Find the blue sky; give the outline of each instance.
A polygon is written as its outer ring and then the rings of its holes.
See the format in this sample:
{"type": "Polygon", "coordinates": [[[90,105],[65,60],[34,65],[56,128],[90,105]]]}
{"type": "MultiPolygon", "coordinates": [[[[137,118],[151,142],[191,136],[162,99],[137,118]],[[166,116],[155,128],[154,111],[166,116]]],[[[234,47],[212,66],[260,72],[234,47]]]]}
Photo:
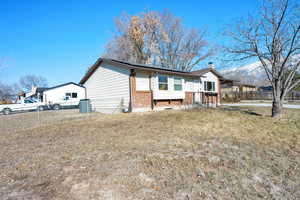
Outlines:
{"type": "Polygon", "coordinates": [[[245,16],[249,13],[255,11],[257,4],[256,0],[218,0],[202,1],[198,0],[172,1],[154,0],[150,1],[142,0],[136,0],[118,1],[112,0],[106,1],[94,0],[0,0],[0,60],[4,61],[4,67],[0,72],[0,82],[13,83],[19,80],[20,76],[28,74],[41,75],[48,79],[49,85],[54,85],[70,81],[78,82],[84,74],[89,66],[93,64],[102,53],[106,44],[112,36],[114,31],[114,18],[124,12],[131,14],[135,14],[147,9],[157,10],[161,11],[167,9],[177,16],[183,19],[184,26],[202,29],[205,28],[208,32],[208,41],[211,43],[221,44],[224,39],[221,35],[222,30],[226,24],[230,23],[233,19],[245,16]]]}

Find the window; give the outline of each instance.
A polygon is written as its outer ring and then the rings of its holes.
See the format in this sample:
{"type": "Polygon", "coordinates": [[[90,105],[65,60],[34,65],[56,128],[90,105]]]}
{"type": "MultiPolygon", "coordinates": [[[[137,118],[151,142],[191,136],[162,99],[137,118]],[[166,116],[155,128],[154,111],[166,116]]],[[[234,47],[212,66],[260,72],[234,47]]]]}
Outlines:
{"type": "Polygon", "coordinates": [[[77,98],[77,93],[72,93],[72,98],[77,98]]]}
{"type": "Polygon", "coordinates": [[[207,91],[215,91],[215,82],[205,81],[204,84],[204,90],[207,91]]]}
{"type": "Polygon", "coordinates": [[[24,99],[24,103],[32,103],[34,102],[28,99],[26,99],[25,101],[24,99]]]}
{"type": "Polygon", "coordinates": [[[164,75],[159,75],[158,78],[159,86],[159,90],[168,90],[168,77],[164,75]]]}
{"type": "Polygon", "coordinates": [[[66,93],[65,97],[66,96],[67,97],[71,97],[71,93],[66,93]]]}
{"type": "Polygon", "coordinates": [[[174,77],[174,90],[177,91],[181,91],[182,89],[182,79],[180,78],[174,77]]]}

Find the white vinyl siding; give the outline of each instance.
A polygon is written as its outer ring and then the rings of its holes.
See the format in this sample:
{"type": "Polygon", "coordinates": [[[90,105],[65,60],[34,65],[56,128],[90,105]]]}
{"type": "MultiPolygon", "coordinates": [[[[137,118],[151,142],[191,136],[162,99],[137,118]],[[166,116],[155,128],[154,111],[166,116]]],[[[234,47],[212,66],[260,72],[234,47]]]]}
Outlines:
{"type": "Polygon", "coordinates": [[[201,90],[201,83],[199,79],[189,79],[191,78],[185,80],[185,88],[186,92],[200,92],[201,90]]]}
{"type": "Polygon", "coordinates": [[[145,73],[137,73],[136,76],[136,90],[139,91],[148,91],[150,90],[149,86],[150,82],[149,83],[150,78],[149,80],[149,75],[145,73]]]}
{"type": "Polygon", "coordinates": [[[192,79],[186,79],[185,82],[185,90],[188,92],[193,92],[194,90],[194,80],[192,79]]]}
{"type": "Polygon", "coordinates": [[[99,112],[108,113],[118,113],[122,111],[122,109],[128,109],[130,96],[129,89],[129,78],[130,70],[112,66],[105,65],[101,65],[89,78],[84,85],[86,88],[87,94],[87,98],[91,99],[92,109],[99,112]]]}
{"type": "Polygon", "coordinates": [[[202,84],[200,80],[198,79],[194,79],[196,80],[193,80],[194,85],[194,89],[193,92],[200,92],[201,90],[201,84],[202,84]]]}

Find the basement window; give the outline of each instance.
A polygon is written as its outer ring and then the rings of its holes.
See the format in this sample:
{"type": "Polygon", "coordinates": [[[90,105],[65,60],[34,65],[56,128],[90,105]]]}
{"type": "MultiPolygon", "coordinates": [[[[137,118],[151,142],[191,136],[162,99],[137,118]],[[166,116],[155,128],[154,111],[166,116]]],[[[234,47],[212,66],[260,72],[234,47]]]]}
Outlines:
{"type": "Polygon", "coordinates": [[[160,75],[158,76],[159,90],[168,90],[168,77],[164,75],[160,75]]]}
{"type": "Polygon", "coordinates": [[[174,90],[177,91],[182,91],[182,79],[180,78],[174,77],[174,90]]]}
{"type": "Polygon", "coordinates": [[[205,81],[204,84],[204,90],[207,91],[213,91],[211,92],[215,91],[215,82],[205,81]]]}

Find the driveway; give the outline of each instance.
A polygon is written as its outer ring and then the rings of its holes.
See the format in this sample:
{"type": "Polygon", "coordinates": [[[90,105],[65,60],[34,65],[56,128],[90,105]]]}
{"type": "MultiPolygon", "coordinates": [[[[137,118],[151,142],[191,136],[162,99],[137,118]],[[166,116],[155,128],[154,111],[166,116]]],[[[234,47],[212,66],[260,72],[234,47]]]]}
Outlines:
{"type": "MultiPolygon", "coordinates": [[[[247,106],[262,107],[270,107],[273,105],[270,103],[235,103],[229,104],[225,103],[227,104],[222,104],[220,105],[227,106],[239,106],[237,107],[243,106],[247,106]]],[[[300,105],[284,104],[283,106],[284,108],[295,109],[300,109],[300,105]]]]}

